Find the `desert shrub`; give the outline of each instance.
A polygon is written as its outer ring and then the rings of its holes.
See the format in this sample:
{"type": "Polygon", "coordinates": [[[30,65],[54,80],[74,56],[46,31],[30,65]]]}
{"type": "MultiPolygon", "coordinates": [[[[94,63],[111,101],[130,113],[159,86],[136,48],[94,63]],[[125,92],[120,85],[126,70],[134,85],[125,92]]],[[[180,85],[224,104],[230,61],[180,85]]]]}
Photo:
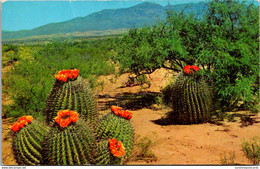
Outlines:
{"type": "Polygon", "coordinates": [[[116,59],[120,60],[121,67],[121,71],[129,71],[139,75],[144,73],[149,74],[160,68],[170,69],[179,72],[184,65],[197,65],[201,67],[207,79],[208,83],[215,88],[215,92],[216,106],[222,111],[230,110],[237,106],[238,101],[242,101],[246,107],[256,110],[255,97],[259,91],[258,85],[259,77],[258,70],[259,42],[258,38],[259,22],[259,10],[256,5],[238,1],[213,0],[208,2],[208,7],[203,11],[203,15],[198,16],[190,14],[188,15],[182,12],[178,12],[168,11],[166,20],[159,21],[151,27],[137,28],[131,29],[128,34],[124,35],[120,43],[119,53],[116,59]]]}
{"type": "Polygon", "coordinates": [[[222,156],[221,154],[220,161],[221,165],[235,165],[235,161],[234,163],[235,159],[235,152],[233,151],[232,153],[231,151],[227,157],[226,153],[223,153],[223,158],[222,156]]]}
{"type": "Polygon", "coordinates": [[[134,151],[131,158],[133,160],[143,160],[147,162],[154,161],[158,160],[157,159],[156,155],[154,153],[151,149],[154,145],[155,144],[152,140],[147,137],[143,137],[141,138],[138,134],[135,139],[134,150],[134,151]]]}
{"type": "Polygon", "coordinates": [[[259,137],[255,137],[250,140],[248,141],[243,141],[242,143],[242,147],[243,151],[249,160],[254,164],[259,164],[260,160],[260,139],[259,137]]]}

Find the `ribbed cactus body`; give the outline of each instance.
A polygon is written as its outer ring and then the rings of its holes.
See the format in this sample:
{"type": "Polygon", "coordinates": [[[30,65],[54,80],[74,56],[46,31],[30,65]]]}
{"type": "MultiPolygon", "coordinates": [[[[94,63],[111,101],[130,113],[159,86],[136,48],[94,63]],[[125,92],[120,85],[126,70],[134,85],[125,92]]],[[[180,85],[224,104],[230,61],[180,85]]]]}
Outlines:
{"type": "Polygon", "coordinates": [[[50,165],[85,165],[92,164],[94,160],[95,156],[96,148],[96,141],[94,136],[87,123],[84,120],[80,119],[74,125],[70,125],[63,129],[57,126],[53,126],[49,134],[45,138],[45,142],[43,148],[44,152],[43,157],[43,164],[50,165]]]}
{"type": "Polygon", "coordinates": [[[173,115],[178,122],[179,123],[189,124],[206,122],[210,120],[213,102],[212,101],[212,94],[211,90],[204,80],[199,76],[195,75],[185,75],[182,71],[178,76],[173,86],[172,92],[173,92],[172,98],[173,114],[173,115]]]}
{"type": "Polygon", "coordinates": [[[80,114],[83,117],[91,124],[95,123],[97,120],[97,114],[96,101],[94,96],[90,88],[82,77],[78,76],[77,79],[73,80],[69,80],[66,82],[64,82],[57,80],[56,81],[52,88],[51,92],[47,100],[46,107],[46,118],[48,123],[53,120],[59,110],[64,110],[68,109],[70,110],[74,110],[80,114]]]}
{"type": "Polygon", "coordinates": [[[32,123],[25,126],[17,133],[15,135],[13,141],[13,149],[17,163],[20,165],[39,165],[42,159],[42,147],[44,140],[44,138],[47,134],[49,130],[49,127],[33,119],[32,123]]]}
{"type": "MultiPolygon", "coordinates": [[[[132,124],[129,120],[123,118],[112,113],[108,113],[108,114],[102,117],[98,123],[95,130],[96,135],[98,140],[107,140],[109,139],[116,138],[117,140],[122,142],[125,148],[125,154],[121,159],[119,163],[120,164],[121,164],[126,161],[126,159],[130,156],[133,145],[134,137],[134,130],[132,124]]],[[[98,151],[97,164],[107,164],[107,161],[100,157],[103,157],[103,153],[99,152],[98,151]]],[[[99,146],[99,151],[101,151],[107,153],[106,150],[103,150],[104,145],[101,144],[106,144],[108,143],[103,143],[101,142],[99,146]]],[[[114,160],[111,161],[110,165],[111,164],[116,164],[119,162],[112,162],[114,160]]],[[[104,158],[108,158],[104,154],[104,158]]],[[[117,158],[111,158],[115,159],[119,160],[117,158]]],[[[109,151],[108,146],[107,149],[109,151]]]]}

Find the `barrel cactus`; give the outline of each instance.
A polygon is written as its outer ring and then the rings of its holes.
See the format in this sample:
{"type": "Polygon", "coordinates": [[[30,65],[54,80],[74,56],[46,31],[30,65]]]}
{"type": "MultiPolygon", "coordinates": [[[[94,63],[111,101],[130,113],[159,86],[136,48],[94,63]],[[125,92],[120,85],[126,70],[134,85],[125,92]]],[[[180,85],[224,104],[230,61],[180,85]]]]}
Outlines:
{"type": "Polygon", "coordinates": [[[172,87],[172,104],[173,110],[171,116],[179,123],[188,124],[201,123],[209,121],[211,116],[211,113],[213,105],[212,94],[211,90],[201,75],[197,71],[200,69],[196,66],[190,66],[188,65],[184,67],[183,72],[180,72],[175,81],[172,87]]]}
{"type": "Polygon", "coordinates": [[[125,151],[124,156],[121,157],[119,161],[110,154],[109,157],[113,157],[111,162],[111,158],[109,164],[123,164],[127,159],[130,156],[133,144],[134,136],[134,130],[132,124],[129,120],[132,116],[133,115],[129,112],[124,110],[117,110],[119,111],[114,111],[111,113],[109,113],[101,118],[96,127],[95,131],[97,138],[100,142],[98,148],[97,164],[108,164],[108,161],[103,159],[103,158],[107,158],[109,153],[108,144],[108,140],[114,138],[118,141],[119,141],[124,145],[125,149],[125,151]],[[100,152],[103,152],[108,155],[105,155],[100,152]],[[113,161],[116,160],[117,162],[113,161]]]}
{"type": "Polygon", "coordinates": [[[49,130],[48,126],[38,121],[33,119],[32,116],[23,116],[10,128],[12,129],[14,133],[13,144],[12,146],[13,150],[16,160],[19,165],[39,165],[41,164],[42,156],[42,147],[44,140],[44,138],[47,134],[49,130]]]}
{"type": "Polygon", "coordinates": [[[57,117],[55,117],[55,121],[49,134],[45,137],[45,141],[43,147],[44,151],[42,164],[51,165],[86,165],[93,164],[95,156],[96,148],[96,141],[93,133],[90,129],[88,124],[85,120],[78,117],[77,113],[73,111],[66,110],[64,111],[59,111],[57,117]]]}
{"type": "Polygon", "coordinates": [[[59,110],[64,110],[68,109],[70,110],[74,110],[87,120],[90,124],[94,124],[97,120],[98,114],[97,115],[96,101],[95,97],[91,90],[91,89],[82,77],[78,76],[79,72],[76,68],[71,70],[64,70],[55,75],[56,80],[48,97],[46,105],[46,118],[48,123],[51,122],[56,115],[59,110]]]}

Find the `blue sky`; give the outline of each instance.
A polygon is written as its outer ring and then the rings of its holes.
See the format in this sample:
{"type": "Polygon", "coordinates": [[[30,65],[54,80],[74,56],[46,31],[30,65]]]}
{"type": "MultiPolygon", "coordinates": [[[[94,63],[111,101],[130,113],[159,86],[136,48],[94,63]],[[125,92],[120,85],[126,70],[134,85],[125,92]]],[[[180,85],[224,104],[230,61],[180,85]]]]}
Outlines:
{"type": "MultiPolygon", "coordinates": [[[[30,29],[50,23],[66,21],[75,18],[75,17],[86,16],[94,12],[102,11],[100,10],[105,9],[110,9],[125,8],[133,6],[148,1],[122,1],[124,0],[116,1],[55,1],[10,1],[8,0],[2,3],[2,7],[1,26],[2,30],[17,31],[17,30],[30,29]]],[[[205,1],[203,0],[163,0],[159,1],[151,0],[147,2],[155,2],[164,6],[170,2],[170,4],[174,4],[194,2],[205,1]]]]}

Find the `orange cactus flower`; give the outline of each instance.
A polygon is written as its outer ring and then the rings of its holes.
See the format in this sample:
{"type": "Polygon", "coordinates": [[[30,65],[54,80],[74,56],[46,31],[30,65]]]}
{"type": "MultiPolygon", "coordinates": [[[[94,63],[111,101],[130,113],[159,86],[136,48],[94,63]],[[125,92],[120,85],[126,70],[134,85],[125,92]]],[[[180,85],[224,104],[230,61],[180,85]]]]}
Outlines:
{"type": "Polygon", "coordinates": [[[78,119],[78,116],[74,116],[70,117],[71,121],[75,123],[78,119]]]}
{"type": "Polygon", "coordinates": [[[68,125],[65,120],[61,120],[59,124],[61,127],[67,127],[68,125]]]}
{"type": "Polygon", "coordinates": [[[192,74],[200,70],[201,69],[197,66],[191,65],[186,65],[185,67],[184,65],[183,71],[187,74],[192,74]]]}
{"type": "Polygon", "coordinates": [[[117,142],[118,141],[114,138],[108,141],[110,142],[108,143],[112,144],[116,144],[117,142]]]}
{"type": "Polygon", "coordinates": [[[53,119],[59,124],[61,120],[61,116],[57,116],[53,119]]]}
{"type": "Polygon", "coordinates": [[[192,66],[194,65],[190,66],[190,69],[195,71],[199,71],[201,69],[197,66],[192,66]]]}
{"type": "Polygon", "coordinates": [[[119,147],[119,148],[123,146],[122,142],[120,141],[117,142],[117,147],[119,147]]]}
{"type": "Polygon", "coordinates": [[[17,132],[21,129],[26,125],[28,125],[28,123],[31,123],[33,119],[33,117],[31,116],[24,116],[20,117],[17,121],[18,122],[16,122],[11,126],[11,130],[14,130],[12,131],[17,132]]]}
{"type": "Polygon", "coordinates": [[[33,119],[33,116],[26,116],[25,118],[28,123],[31,123],[33,119]]]}
{"type": "Polygon", "coordinates": [[[132,112],[127,118],[127,119],[131,119],[132,117],[132,112]]]}
{"type": "Polygon", "coordinates": [[[116,106],[111,106],[111,111],[115,113],[117,116],[119,113],[119,111],[123,108],[116,106]]]}
{"type": "Polygon", "coordinates": [[[76,123],[79,117],[77,112],[69,110],[60,110],[57,114],[57,115],[54,119],[56,123],[57,123],[62,127],[66,127],[72,122],[76,123]]]}
{"type": "Polygon", "coordinates": [[[19,126],[17,122],[15,123],[11,126],[11,130],[15,131],[13,132],[18,132],[19,130],[19,126]]]}
{"type": "Polygon", "coordinates": [[[109,148],[111,153],[116,157],[120,157],[124,155],[125,153],[125,149],[121,141],[117,141],[114,137],[113,139],[109,140],[109,148]]]}
{"type": "Polygon", "coordinates": [[[24,125],[27,125],[28,123],[28,121],[26,120],[21,120],[18,122],[24,125]]]}
{"type": "Polygon", "coordinates": [[[70,69],[72,70],[63,70],[58,72],[55,76],[55,78],[59,80],[60,81],[66,82],[68,79],[74,80],[73,79],[77,78],[78,74],[79,74],[79,70],[75,69],[70,69]]]}
{"type": "Polygon", "coordinates": [[[112,149],[111,152],[112,154],[116,154],[117,153],[117,149],[112,149]]]}
{"type": "Polygon", "coordinates": [[[109,147],[110,150],[115,149],[117,147],[113,144],[112,143],[109,147]]]}

